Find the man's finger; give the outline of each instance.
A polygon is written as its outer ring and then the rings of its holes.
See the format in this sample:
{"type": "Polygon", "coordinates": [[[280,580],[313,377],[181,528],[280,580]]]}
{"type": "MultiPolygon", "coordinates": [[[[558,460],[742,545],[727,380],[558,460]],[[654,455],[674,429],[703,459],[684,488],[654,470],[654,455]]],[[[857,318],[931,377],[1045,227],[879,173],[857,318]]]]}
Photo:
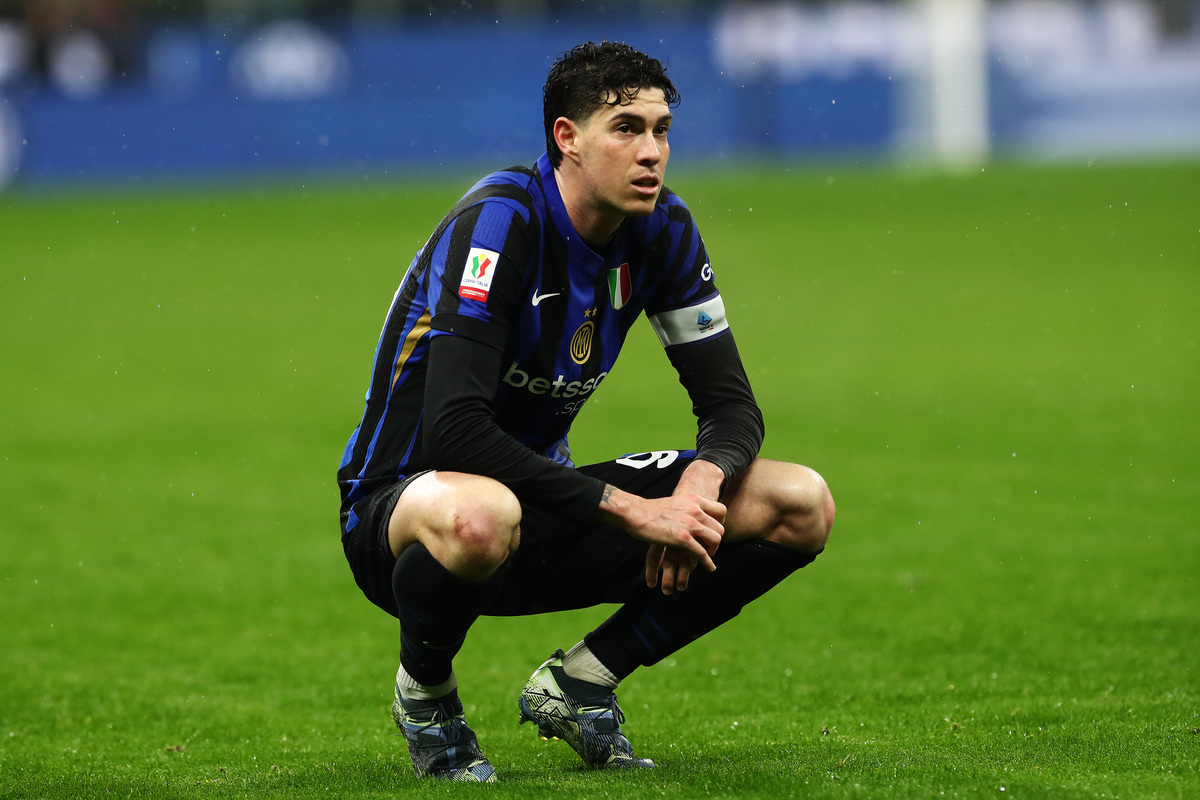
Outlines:
{"type": "MultiPolygon", "coordinates": [[[[710,572],[716,572],[716,566],[711,557],[705,544],[701,542],[695,537],[689,537],[689,540],[683,545],[683,549],[694,557],[698,563],[703,564],[706,570],[710,572]]],[[[712,548],[715,553],[716,544],[713,544],[712,548]]]]}
{"type": "Polygon", "coordinates": [[[659,572],[662,567],[666,550],[664,546],[657,544],[651,544],[648,549],[646,558],[645,571],[646,585],[651,588],[657,585],[659,572]]]}
{"type": "Polygon", "coordinates": [[[670,594],[677,591],[682,592],[688,588],[690,577],[698,562],[697,558],[691,553],[681,548],[668,548],[663,559],[663,588],[664,594],[670,594]]]}
{"type": "Polygon", "coordinates": [[[702,510],[720,524],[723,524],[726,516],[727,510],[726,506],[718,501],[700,497],[699,499],[702,510]]]}
{"type": "Polygon", "coordinates": [[[708,556],[714,555],[723,539],[721,533],[710,528],[701,527],[692,533],[691,538],[698,543],[708,556]]]}
{"type": "Polygon", "coordinates": [[[676,571],[675,582],[675,589],[678,591],[685,591],[688,587],[691,572],[695,565],[694,560],[688,559],[687,561],[680,563],[676,571]]]}
{"type": "Polygon", "coordinates": [[[661,589],[664,595],[671,595],[675,589],[676,570],[673,558],[667,557],[664,561],[662,570],[661,589]]]}
{"type": "Polygon", "coordinates": [[[712,518],[719,526],[723,524],[727,511],[726,506],[720,502],[704,496],[696,494],[686,495],[686,499],[694,502],[699,509],[705,515],[712,518]]]}

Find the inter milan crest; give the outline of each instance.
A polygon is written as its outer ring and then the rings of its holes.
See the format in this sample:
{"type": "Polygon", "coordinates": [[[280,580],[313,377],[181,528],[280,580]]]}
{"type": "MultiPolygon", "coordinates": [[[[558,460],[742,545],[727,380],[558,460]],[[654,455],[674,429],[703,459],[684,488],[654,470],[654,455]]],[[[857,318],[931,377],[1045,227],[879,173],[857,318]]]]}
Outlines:
{"type": "MultiPolygon", "coordinates": [[[[570,354],[573,361],[577,364],[582,365],[590,358],[595,329],[595,325],[591,319],[587,319],[574,333],[570,343],[570,354]]],[[[592,317],[595,313],[595,309],[588,309],[585,313],[585,317],[592,317]]]]}

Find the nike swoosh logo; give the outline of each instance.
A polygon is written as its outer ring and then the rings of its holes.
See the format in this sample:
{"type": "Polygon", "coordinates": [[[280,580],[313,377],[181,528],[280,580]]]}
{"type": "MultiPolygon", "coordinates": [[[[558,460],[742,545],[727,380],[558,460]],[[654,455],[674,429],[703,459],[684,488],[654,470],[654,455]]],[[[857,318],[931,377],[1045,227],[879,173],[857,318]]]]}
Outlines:
{"type": "Polygon", "coordinates": [[[537,307],[542,300],[552,297],[559,296],[561,292],[548,293],[539,295],[536,290],[535,291],[532,297],[532,306],[537,307]]]}

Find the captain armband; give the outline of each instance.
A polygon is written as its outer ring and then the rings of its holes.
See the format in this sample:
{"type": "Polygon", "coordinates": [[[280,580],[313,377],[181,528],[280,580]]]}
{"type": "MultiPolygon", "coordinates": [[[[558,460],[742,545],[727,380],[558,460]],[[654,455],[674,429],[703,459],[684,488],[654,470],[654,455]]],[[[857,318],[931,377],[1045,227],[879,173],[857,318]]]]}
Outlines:
{"type": "Polygon", "coordinates": [[[718,294],[701,303],[684,308],[666,311],[648,317],[664,348],[701,341],[723,333],[729,329],[722,297],[718,294]]]}

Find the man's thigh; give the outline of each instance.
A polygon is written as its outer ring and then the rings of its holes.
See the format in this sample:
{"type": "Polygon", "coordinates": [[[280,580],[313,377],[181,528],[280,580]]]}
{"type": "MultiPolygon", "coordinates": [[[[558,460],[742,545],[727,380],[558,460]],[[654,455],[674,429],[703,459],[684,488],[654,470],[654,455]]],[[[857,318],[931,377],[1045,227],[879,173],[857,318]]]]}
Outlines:
{"type": "MultiPolygon", "coordinates": [[[[524,508],[522,517],[520,546],[513,557],[510,574],[496,599],[484,613],[495,616],[515,616],[589,607],[605,603],[624,603],[644,584],[646,544],[611,526],[601,523],[571,524],[533,509],[524,508]]],[[[648,498],[664,497],[672,493],[683,471],[695,456],[695,451],[657,451],[623,457],[612,461],[581,467],[580,471],[629,492],[648,498]]]]}

